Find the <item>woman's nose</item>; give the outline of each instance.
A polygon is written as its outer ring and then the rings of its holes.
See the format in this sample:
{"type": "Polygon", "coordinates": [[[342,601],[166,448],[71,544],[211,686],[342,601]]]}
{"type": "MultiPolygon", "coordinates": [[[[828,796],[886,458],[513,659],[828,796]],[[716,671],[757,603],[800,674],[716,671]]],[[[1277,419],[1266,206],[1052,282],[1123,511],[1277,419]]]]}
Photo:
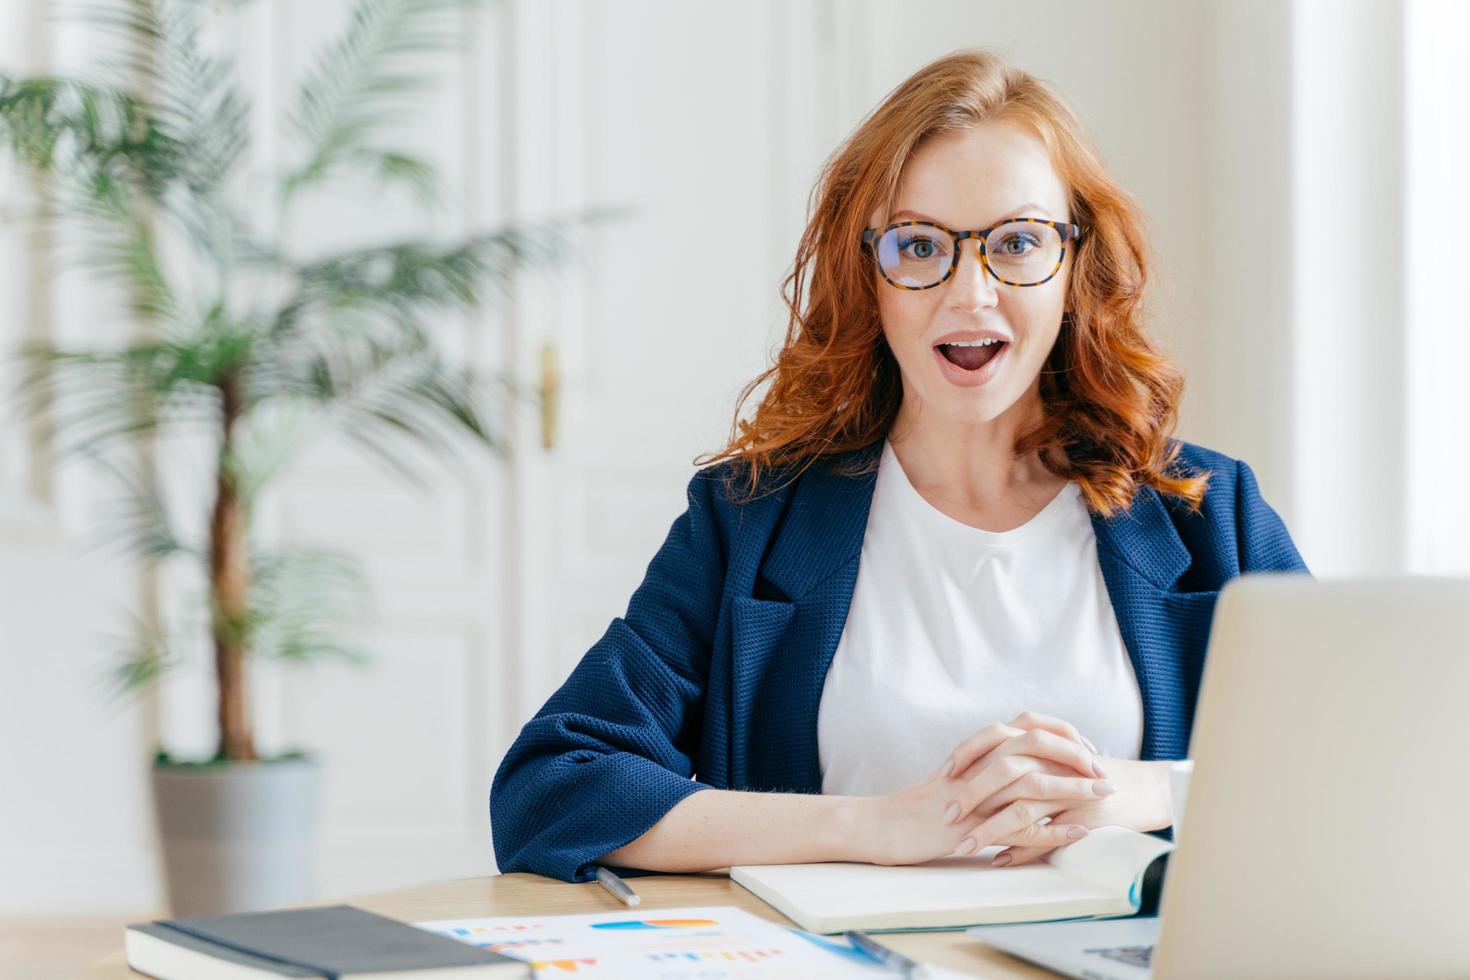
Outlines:
{"type": "Polygon", "coordinates": [[[973,306],[991,306],[996,302],[998,284],[983,265],[980,250],[980,242],[976,239],[967,239],[959,242],[959,259],[947,285],[952,299],[956,305],[973,306]]]}

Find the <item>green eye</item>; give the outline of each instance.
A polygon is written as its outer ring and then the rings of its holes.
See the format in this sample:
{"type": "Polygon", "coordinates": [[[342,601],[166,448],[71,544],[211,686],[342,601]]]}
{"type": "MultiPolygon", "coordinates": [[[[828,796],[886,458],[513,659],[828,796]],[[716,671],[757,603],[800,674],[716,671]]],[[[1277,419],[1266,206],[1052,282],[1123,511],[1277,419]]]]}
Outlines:
{"type": "Polygon", "coordinates": [[[944,250],[939,242],[930,236],[920,235],[913,235],[900,240],[900,249],[908,254],[913,258],[924,260],[933,258],[944,253],[944,250]]]}
{"type": "Polygon", "coordinates": [[[1032,248],[1039,247],[1040,243],[1036,238],[1030,235],[1008,235],[1001,244],[1001,252],[1010,255],[1022,255],[1028,250],[1024,246],[1029,244],[1032,248]],[[1015,243],[1023,246],[1020,250],[1012,247],[1015,243]]]}

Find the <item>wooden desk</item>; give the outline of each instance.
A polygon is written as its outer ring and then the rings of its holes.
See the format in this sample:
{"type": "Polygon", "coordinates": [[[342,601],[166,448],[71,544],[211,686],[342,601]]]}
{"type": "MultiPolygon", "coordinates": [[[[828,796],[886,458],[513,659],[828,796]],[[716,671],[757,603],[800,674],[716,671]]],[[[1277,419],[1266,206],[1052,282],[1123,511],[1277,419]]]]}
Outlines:
{"type": "MultiPolygon", "coordinates": [[[[454,918],[524,914],[572,914],[624,909],[620,904],[597,883],[573,884],[532,874],[519,873],[461,879],[345,899],[352,904],[406,922],[454,918]]],[[[881,941],[918,960],[997,980],[1020,978],[1054,978],[1052,974],[988,946],[960,931],[882,935],[881,941]]],[[[698,874],[645,876],[627,879],[642,899],[640,910],[688,906],[736,906],[788,927],[795,925],[718,871],[698,874]]],[[[85,980],[119,980],[141,976],[127,968],[125,956],[120,952],[78,975],[85,980]]]]}

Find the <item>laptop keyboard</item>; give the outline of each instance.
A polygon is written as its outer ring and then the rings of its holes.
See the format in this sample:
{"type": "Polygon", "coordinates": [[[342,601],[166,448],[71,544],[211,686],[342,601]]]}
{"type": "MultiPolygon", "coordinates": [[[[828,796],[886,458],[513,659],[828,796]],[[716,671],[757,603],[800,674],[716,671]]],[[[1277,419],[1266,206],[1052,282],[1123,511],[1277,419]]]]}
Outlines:
{"type": "Polygon", "coordinates": [[[1086,949],[1085,952],[1092,953],[1130,965],[1149,969],[1153,945],[1136,945],[1086,949]]]}

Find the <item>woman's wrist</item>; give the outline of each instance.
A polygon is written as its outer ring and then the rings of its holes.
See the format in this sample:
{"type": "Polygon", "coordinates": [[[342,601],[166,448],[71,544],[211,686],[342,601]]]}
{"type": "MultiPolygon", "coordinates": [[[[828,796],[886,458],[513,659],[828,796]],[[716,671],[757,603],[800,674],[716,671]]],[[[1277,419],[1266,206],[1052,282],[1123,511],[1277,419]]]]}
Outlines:
{"type": "Polygon", "coordinates": [[[879,864],[883,863],[881,851],[881,829],[883,821],[879,812],[883,797],[844,796],[836,799],[836,818],[837,832],[834,838],[841,850],[841,854],[827,858],[834,861],[850,861],[879,864]]]}

